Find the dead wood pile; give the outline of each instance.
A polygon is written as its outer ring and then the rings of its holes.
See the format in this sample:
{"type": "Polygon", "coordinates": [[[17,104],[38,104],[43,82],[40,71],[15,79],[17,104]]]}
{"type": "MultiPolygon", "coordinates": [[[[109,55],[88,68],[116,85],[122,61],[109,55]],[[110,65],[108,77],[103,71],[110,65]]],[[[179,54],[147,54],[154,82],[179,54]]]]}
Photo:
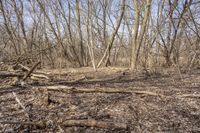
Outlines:
{"type": "Polygon", "coordinates": [[[11,81],[7,84],[14,85],[20,85],[24,86],[23,85],[29,77],[32,80],[49,80],[49,78],[45,73],[40,71],[40,72],[35,71],[35,70],[40,63],[41,62],[37,62],[30,68],[21,64],[10,65],[2,64],[0,66],[1,71],[0,72],[0,78],[5,79],[6,79],[6,78],[10,80],[11,81]]]}

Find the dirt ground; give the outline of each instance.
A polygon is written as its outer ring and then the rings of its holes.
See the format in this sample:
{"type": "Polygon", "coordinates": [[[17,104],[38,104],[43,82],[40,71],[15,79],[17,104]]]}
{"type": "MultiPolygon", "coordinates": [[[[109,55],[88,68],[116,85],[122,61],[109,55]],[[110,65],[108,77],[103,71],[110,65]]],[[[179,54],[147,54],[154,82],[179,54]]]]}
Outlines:
{"type": "Polygon", "coordinates": [[[188,73],[174,69],[163,70],[159,69],[153,72],[142,71],[138,72],[132,72],[125,68],[101,68],[96,72],[89,68],[84,68],[80,69],[74,69],[62,70],[60,79],[59,77],[58,70],[43,70],[50,79],[48,80],[28,80],[25,85],[9,85],[11,78],[4,78],[0,79],[0,132],[43,132],[90,133],[117,133],[164,132],[183,132],[187,133],[191,132],[195,133],[200,132],[200,69],[195,69],[188,73]]]}

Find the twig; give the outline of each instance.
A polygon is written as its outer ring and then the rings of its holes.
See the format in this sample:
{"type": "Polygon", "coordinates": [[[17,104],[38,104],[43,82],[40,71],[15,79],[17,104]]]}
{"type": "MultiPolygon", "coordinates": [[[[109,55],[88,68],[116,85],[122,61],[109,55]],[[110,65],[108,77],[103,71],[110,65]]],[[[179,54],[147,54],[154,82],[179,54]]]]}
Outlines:
{"type": "Polygon", "coordinates": [[[138,94],[142,94],[152,96],[157,96],[164,97],[164,95],[155,93],[154,92],[144,91],[133,91],[133,93],[138,94]]]}
{"type": "Polygon", "coordinates": [[[15,98],[15,99],[20,106],[22,108],[24,109],[22,110],[26,110],[26,109],[22,103],[20,101],[15,92],[12,92],[12,93],[15,98]]]}
{"type": "Polygon", "coordinates": [[[26,71],[30,71],[30,68],[21,64],[18,64],[18,66],[20,66],[22,70],[26,71]]]}
{"type": "Polygon", "coordinates": [[[58,130],[59,128],[60,133],[64,133],[64,131],[60,126],[59,124],[58,126],[58,130]]]}
{"type": "Polygon", "coordinates": [[[194,64],[195,59],[197,55],[197,53],[195,53],[192,59],[188,68],[188,72],[190,72],[193,64],[194,64]]]}
{"type": "Polygon", "coordinates": [[[20,106],[23,110],[25,113],[27,118],[28,117],[29,119],[29,115],[26,110],[26,109],[22,103],[20,101],[15,92],[12,92],[12,93],[15,98],[15,99],[20,106]]]}
{"type": "Polygon", "coordinates": [[[28,125],[36,126],[42,128],[44,128],[46,124],[45,123],[41,121],[37,122],[28,122],[14,121],[0,121],[1,124],[15,124],[28,125]]]}
{"type": "Polygon", "coordinates": [[[31,76],[31,79],[37,79],[37,78],[41,79],[45,79],[49,80],[49,77],[41,74],[34,74],[34,72],[31,76]]]}

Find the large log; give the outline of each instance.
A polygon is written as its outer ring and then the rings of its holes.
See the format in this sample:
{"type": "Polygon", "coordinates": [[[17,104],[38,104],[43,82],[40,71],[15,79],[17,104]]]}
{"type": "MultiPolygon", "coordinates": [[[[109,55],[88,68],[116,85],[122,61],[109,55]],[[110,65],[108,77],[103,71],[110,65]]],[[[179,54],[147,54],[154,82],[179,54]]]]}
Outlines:
{"type": "Polygon", "coordinates": [[[111,88],[105,88],[89,89],[81,88],[77,88],[66,86],[42,86],[44,87],[39,87],[39,89],[50,91],[59,91],[65,93],[125,93],[132,94],[132,91],[128,90],[121,89],[111,88]]]}
{"type": "Polygon", "coordinates": [[[109,122],[99,121],[91,119],[92,120],[68,120],[62,123],[61,125],[64,126],[69,126],[67,127],[72,126],[83,126],[90,127],[103,128],[110,129],[110,128],[114,129],[112,128],[117,129],[127,129],[128,126],[127,125],[123,123],[119,123],[109,122]]]}
{"type": "MultiPolygon", "coordinates": [[[[122,123],[109,122],[99,121],[91,119],[87,119],[89,120],[69,120],[59,123],[59,125],[67,127],[77,126],[84,127],[82,126],[88,127],[92,127],[108,129],[112,128],[113,129],[126,129],[129,127],[126,124],[122,123]]],[[[40,128],[46,128],[44,127],[48,126],[48,122],[42,121],[34,122],[30,122],[14,121],[0,121],[1,124],[12,124],[29,125],[36,126],[40,128]]]]}
{"type": "Polygon", "coordinates": [[[23,77],[24,75],[25,74],[13,72],[4,71],[0,71],[0,78],[14,77],[23,77]]]}
{"type": "Polygon", "coordinates": [[[86,84],[99,83],[109,83],[120,80],[120,79],[125,75],[121,74],[119,75],[118,75],[114,77],[109,78],[95,79],[91,79],[87,80],[87,77],[84,76],[78,79],[77,79],[70,81],[60,81],[54,83],[62,85],[71,84],[78,84],[82,83],[86,84]]]}
{"type": "Polygon", "coordinates": [[[153,92],[147,91],[139,91],[127,89],[110,88],[99,88],[91,89],[81,88],[77,88],[66,86],[42,86],[44,87],[39,87],[39,89],[43,89],[49,91],[59,91],[65,93],[116,93],[131,94],[140,95],[153,96],[164,97],[164,95],[153,92]]]}

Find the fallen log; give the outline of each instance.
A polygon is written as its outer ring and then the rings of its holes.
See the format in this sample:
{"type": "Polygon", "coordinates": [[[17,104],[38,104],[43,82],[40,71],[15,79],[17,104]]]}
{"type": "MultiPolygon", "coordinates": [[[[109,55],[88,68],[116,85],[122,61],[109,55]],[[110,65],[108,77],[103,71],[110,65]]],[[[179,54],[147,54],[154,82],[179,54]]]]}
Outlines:
{"type": "Polygon", "coordinates": [[[164,95],[153,92],[147,91],[136,91],[124,89],[110,88],[103,88],[89,89],[81,88],[77,88],[66,86],[45,86],[43,87],[38,88],[41,89],[47,89],[47,91],[60,91],[66,93],[120,93],[131,94],[142,95],[155,96],[164,97],[164,95]]]}
{"type": "Polygon", "coordinates": [[[87,78],[84,76],[83,76],[79,78],[71,81],[66,81],[64,82],[70,84],[74,83],[78,83],[84,80],[85,79],[87,78]]]}
{"type": "Polygon", "coordinates": [[[26,125],[37,126],[39,128],[45,128],[46,127],[46,123],[42,121],[36,122],[30,122],[16,121],[0,121],[1,124],[15,124],[26,125]]]}
{"type": "Polygon", "coordinates": [[[14,77],[23,77],[24,75],[25,74],[12,72],[4,71],[0,71],[0,78],[14,77]]]}
{"type": "Polygon", "coordinates": [[[32,80],[37,79],[35,80],[44,79],[49,80],[50,78],[48,76],[40,74],[36,74],[32,73],[31,75],[31,79],[34,79],[32,80]]]}
{"type": "Polygon", "coordinates": [[[133,92],[129,90],[120,89],[112,88],[105,88],[91,89],[77,88],[66,86],[45,86],[43,87],[38,88],[41,89],[47,89],[47,91],[61,91],[65,93],[127,93],[131,94],[133,92]]]}
{"type": "Polygon", "coordinates": [[[164,97],[164,95],[152,92],[146,91],[133,91],[133,93],[138,94],[146,95],[153,96],[157,96],[164,97]]]}
{"type": "Polygon", "coordinates": [[[101,82],[110,82],[121,79],[121,78],[125,75],[122,74],[118,75],[114,77],[109,78],[97,79],[91,79],[83,82],[88,83],[101,82]]]}
{"type": "Polygon", "coordinates": [[[113,81],[121,79],[124,75],[120,74],[121,75],[118,75],[114,77],[109,78],[97,79],[93,79],[87,80],[87,77],[83,76],[82,78],[73,80],[71,81],[60,81],[54,83],[61,85],[68,84],[74,84],[83,83],[87,84],[96,83],[106,83],[113,82],[113,81]]]}
{"type": "Polygon", "coordinates": [[[104,128],[108,129],[112,128],[119,129],[127,129],[128,126],[126,124],[122,123],[107,122],[94,120],[69,120],[62,122],[62,124],[60,125],[69,127],[74,126],[82,126],[80,127],[84,126],[89,127],[104,128]]]}
{"type": "Polygon", "coordinates": [[[180,98],[200,98],[200,94],[184,94],[180,96],[182,97],[180,98]]]}
{"type": "MultiPolygon", "coordinates": [[[[92,120],[67,120],[63,122],[59,123],[57,123],[61,126],[70,127],[74,126],[85,127],[92,127],[108,129],[112,128],[113,129],[126,129],[129,127],[126,124],[122,123],[109,122],[99,121],[91,119],[92,120]]],[[[41,121],[35,122],[30,122],[14,121],[0,121],[1,124],[12,124],[29,125],[36,126],[40,128],[45,128],[48,124],[48,122],[41,121]]]]}
{"type": "Polygon", "coordinates": [[[30,78],[34,80],[36,79],[37,80],[41,79],[45,79],[49,80],[49,77],[43,74],[37,73],[33,73],[34,70],[40,62],[37,62],[31,69],[27,67],[22,65],[23,64],[18,64],[18,65],[21,69],[23,71],[18,70],[12,71],[0,71],[0,78],[15,77],[22,78],[23,76],[23,81],[25,81],[28,77],[32,77],[30,78]],[[26,75],[25,72],[28,72],[26,75]]]}

